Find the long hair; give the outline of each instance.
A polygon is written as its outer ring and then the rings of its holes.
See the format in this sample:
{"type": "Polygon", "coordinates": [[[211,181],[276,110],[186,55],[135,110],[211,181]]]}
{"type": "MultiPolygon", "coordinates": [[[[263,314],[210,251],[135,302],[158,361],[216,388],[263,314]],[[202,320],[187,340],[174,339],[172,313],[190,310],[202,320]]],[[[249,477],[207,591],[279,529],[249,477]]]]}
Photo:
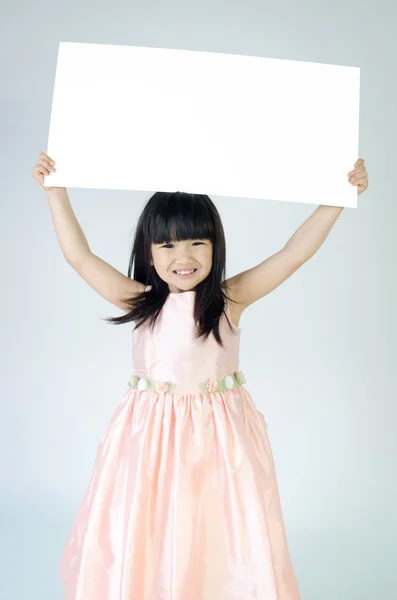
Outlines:
{"type": "Polygon", "coordinates": [[[147,321],[153,327],[170,292],[167,283],[159,277],[151,262],[151,244],[167,244],[173,241],[210,239],[213,247],[212,266],[209,275],[194,288],[195,296],[194,317],[197,328],[197,337],[207,338],[212,331],[219,345],[224,346],[219,331],[220,318],[224,313],[232,331],[232,326],[226,312],[226,303],[229,299],[225,291],[226,251],[224,231],[220,216],[213,202],[207,195],[178,192],[173,193],[157,192],[148,200],[138,221],[128,268],[128,278],[133,271],[133,279],[151,287],[151,289],[122,300],[132,309],[127,313],[119,317],[110,317],[103,319],[113,324],[123,324],[134,320],[136,329],[147,321]]]}

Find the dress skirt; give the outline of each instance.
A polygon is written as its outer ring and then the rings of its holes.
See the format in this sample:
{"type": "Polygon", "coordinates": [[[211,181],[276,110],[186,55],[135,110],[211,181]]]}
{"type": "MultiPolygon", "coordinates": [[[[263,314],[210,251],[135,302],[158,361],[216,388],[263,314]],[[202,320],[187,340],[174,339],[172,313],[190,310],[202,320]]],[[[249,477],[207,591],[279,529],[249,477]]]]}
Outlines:
{"type": "Polygon", "coordinates": [[[66,600],[301,600],[289,553],[273,457],[264,416],[256,408],[247,390],[241,385],[225,392],[182,394],[161,394],[129,388],[117,408],[98,447],[91,479],[73,522],[62,556],[60,570],[66,600]]]}

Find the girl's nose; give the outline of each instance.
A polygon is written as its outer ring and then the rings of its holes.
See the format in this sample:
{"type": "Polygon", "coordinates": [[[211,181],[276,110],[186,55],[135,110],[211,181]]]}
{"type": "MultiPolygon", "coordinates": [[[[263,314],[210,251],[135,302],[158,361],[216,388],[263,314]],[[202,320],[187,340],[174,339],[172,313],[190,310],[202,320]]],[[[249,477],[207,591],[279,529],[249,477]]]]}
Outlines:
{"type": "Polygon", "coordinates": [[[186,250],[182,250],[182,249],[178,252],[177,253],[177,258],[178,262],[188,264],[191,259],[190,252],[186,250]]]}

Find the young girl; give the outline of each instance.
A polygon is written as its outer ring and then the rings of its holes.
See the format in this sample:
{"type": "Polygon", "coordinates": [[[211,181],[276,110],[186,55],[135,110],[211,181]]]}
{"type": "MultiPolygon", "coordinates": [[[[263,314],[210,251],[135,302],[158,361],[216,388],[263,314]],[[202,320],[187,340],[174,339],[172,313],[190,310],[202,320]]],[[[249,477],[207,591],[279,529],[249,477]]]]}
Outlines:
{"type": "MultiPolygon", "coordinates": [[[[207,195],[176,193],[155,193],[139,218],[127,278],[91,252],[73,211],[65,188],[45,187],[58,241],[66,260],[89,285],[126,314],[107,321],[115,323],[135,322],[132,345],[134,369],[129,380],[129,386],[99,444],[91,481],[78,511],[63,554],[60,569],[67,600],[301,600],[289,554],[273,458],[263,415],[258,411],[244,385],[244,375],[239,366],[240,315],[250,305],[278,287],[319,249],[343,209],[320,205],[280,251],[254,267],[225,281],[225,238],[219,213],[207,195]]],[[[364,161],[359,159],[349,177],[359,194],[369,186],[364,161]]],[[[52,159],[42,152],[32,174],[44,188],[44,178],[55,168],[52,159]]]]}

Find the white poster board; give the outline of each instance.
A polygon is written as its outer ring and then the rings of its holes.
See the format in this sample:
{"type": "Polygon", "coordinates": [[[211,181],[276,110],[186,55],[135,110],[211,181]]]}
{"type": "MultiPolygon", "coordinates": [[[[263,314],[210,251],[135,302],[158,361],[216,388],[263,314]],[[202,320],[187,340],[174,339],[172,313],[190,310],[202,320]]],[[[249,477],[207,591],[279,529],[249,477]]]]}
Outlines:
{"type": "Polygon", "coordinates": [[[216,195],[357,207],[357,188],[348,184],[347,177],[358,157],[360,68],[353,67],[205,52],[126,46],[61,42],[59,48],[47,152],[56,162],[57,172],[45,178],[44,185],[102,189],[160,191],[181,191],[216,195]]]}

